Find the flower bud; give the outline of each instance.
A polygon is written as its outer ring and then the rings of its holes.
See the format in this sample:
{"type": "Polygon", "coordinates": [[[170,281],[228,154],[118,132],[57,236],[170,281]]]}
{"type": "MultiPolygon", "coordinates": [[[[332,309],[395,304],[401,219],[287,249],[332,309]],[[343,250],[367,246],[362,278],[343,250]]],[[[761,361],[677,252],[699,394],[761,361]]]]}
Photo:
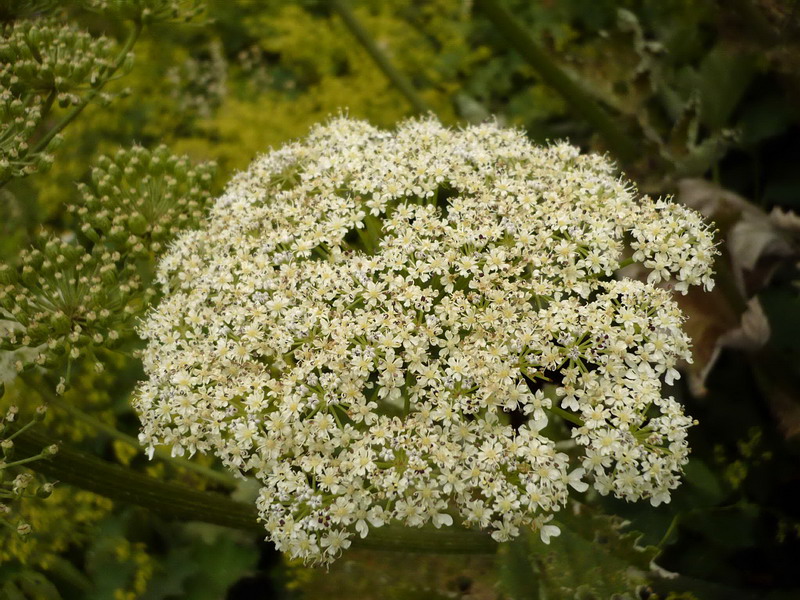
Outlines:
{"type": "Polygon", "coordinates": [[[37,497],[44,499],[49,497],[52,493],[54,489],[54,483],[47,482],[40,486],[36,493],[37,497]]]}
{"type": "Polygon", "coordinates": [[[59,446],[57,444],[53,444],[48,446],[42,450],[42,454],[46,457],[51,457],[57,454],[59,450],[59,446]]]}
{"type": "Polygon", "coordinates": [[[5,459],[9,460],[13,457],[14,453],[14,442],[9,439],[5,439],[0,442],[0,450],[2,450],[5,459]]]}
{"type": "Polygon", "coordinates": [[[34,420],[38,422],[44,420],[45,417],[48,411],[48,406],[44,404],[37,407],[34,414],[34,420]]]}

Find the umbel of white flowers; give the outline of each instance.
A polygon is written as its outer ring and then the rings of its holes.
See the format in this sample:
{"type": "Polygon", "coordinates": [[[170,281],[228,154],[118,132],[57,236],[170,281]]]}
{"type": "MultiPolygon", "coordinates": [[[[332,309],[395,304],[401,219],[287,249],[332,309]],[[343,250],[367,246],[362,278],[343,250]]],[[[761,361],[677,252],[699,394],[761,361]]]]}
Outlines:
{"type": "Polygon", "coordinates": [[[537,148],[519,131],[489,123],[452,131],[432,119],[408,120],[391,133],[346,117],[313,128],[308,138],[264,155],[235,177],[201,229],[180,235],[162,260],[158,276],[166,297],[148,316],[139,333],[149,342],[143,355],[147,376],[134,403],[142,419],[141,443],[171,445],[174,453],[214,452],[234,471],[255,476],[263,486],[257,504],[270,539],[282,550],[311,562],[331,562],[358,536],[393,520],[409,526],[463,524],[490,530],[497,541],[512,539],[523,528],[538,529],[545,542],[560,531],[547,521],[567,503],[571,487],[581,493],[589,487],[629,500],[649,498],[654,505],[668,501],[688,456],[686,433],[692,422],[673,398],[661,396],[661,381],[677,378],[676,361],[690,358],[689,340],[681,328],[683,316],[666,288],[712,287],[713,235],[697,213],[671,202],[636,196],[631,184],[615,176],[612,163],[565,144],[537,148]],[[650,271],[646,282],[613,276],[622,264],[634,261],[650,271]]]}

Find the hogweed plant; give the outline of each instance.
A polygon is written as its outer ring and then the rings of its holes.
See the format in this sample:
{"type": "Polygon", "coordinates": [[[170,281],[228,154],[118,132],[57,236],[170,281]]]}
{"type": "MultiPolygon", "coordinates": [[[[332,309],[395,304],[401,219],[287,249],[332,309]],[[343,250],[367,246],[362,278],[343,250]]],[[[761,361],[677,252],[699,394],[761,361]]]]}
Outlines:
{"type": "Polygon", "coordinates": [[[631,501],[668,502],[688,459],[687,430],[693,423],[676,400],[662,395],[662,381],[672,384],[679,360],[691,360],[690,341],[682,329],[683,316],[670,294],[697,285],[712,289],[713,233],[697,213],[669,201],[640,197],[607,159],[563,144],[537,148],[519,131],[488,123],[451,131],[430,118],[403,122],[394,132],[380,131],[361,121],[341,117],[313,129],[308,138],[264,155],[234,178],[200,229],[180,233],[163,256],[156,276],[164,296],[143,321],[139,334],[148,342],[142,355],[146,376],[133,403],[143,422],[139,441],[151,450],[164,443],[177,456],[214,452],[236,474],[255,477],[262,487],[256,504],[270,539],[283,551],[312,563],[330,563],[358,537],[393,521],[410,527],[463,525],[488,530],[497,542],[507,541],[532,528],[546,541],[560,532],[552,517],[576,494],[590,489],[631,501]],[[644,281],[623,276],[619,269],[636,262],[649,273],[644,281]]]}
{"type": "MultiPolygon", "coordinates": [[[[67,389],[73,364],[87,357],[99,372],[105,367],[108,350],[130,342],[132,323],[152,301],[151,273],[155,255],[180,228],[196,226],[207,198],[211,165],[190,166],[186,159],[172,156],[162,147],[152,151],[135,148],[101,160],[88,185],[81,186],[83,204],[75,208],[80,232],[44,232],[15,260],[0,267],[0,397],[14,368],[22,375],[18,381],[50,380],[48,371],[63,375],[51,385],[59,395],[67,389]]],[[[132,49],[146,24],[194,18],[202,6],[194,0],[87,0],[85,7],[114,19],[128,32],[120,45],[103,35],[93,35],[67,20],[63,4],[48,0],[13,0],[0,5],[0,187],[49,167],[64,130],[93,102],[108,103],[125,90],[106,91],[107,84],[125,74],[133,63],[132,49]]],[[[43,419],[44,409],[34,411],[22,403],[20,411],[3,401],[4,416],[0,420],[0,529],[29,541],[31,530],[49,522],[28,498],[49,496],[55,481],[45,482],[30,471],[47,472],[59,446],[32,426],[43,419]]],[[[66,537],[72,538],[81,516],[68,527],[36,532],[37,540],[24,551],[15,538],[3,537],[1,562],[11,559],[30,566],[41,565],[64,547],[66,537]]],[[[69,411],[120,440],[126,435],[63,402],[69,411]]],[[[74,515],[96,514],[86,495],[72,494],[69,501],[74,515]]],[[[219,473],[185,462],[195,472],[222,477],[219,473]]],[[[12,594],[14,586],[3,574],[3,594],[12,594]]],[[[12,191],[4,190],[5,198],[13,197],[12,191]]],[[[20,390],[14,382],[12,396],[20,390]]]]}

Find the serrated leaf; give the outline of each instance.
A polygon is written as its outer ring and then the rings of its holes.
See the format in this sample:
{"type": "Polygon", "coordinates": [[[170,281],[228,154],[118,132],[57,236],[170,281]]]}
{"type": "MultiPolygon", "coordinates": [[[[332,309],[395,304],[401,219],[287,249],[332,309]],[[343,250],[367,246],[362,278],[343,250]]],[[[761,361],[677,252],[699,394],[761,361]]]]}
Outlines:
{"type": "Polygon", "coordinates": [[[713,133],[699,144],[689,147],[685,155],[675,161],[675,174],[679,176],[688,176],[701,175],[707,171],[725,155],[736,139],[736,131],[723,129],[713,133]]]}
{"type": "Polygon", "coordinates": [[[530,552],[537,565],[544,596],[550,599],[596,598],[600,599],[632,597],[636,587],[647,583],[652,562],[659,552],[657,548],[639,546],[638,542],[641,536],[638,532],[625,531],[626,523],[617,517],[592,512],[584,505],[577,512],[563,511],[559,514],[558,524],[561,529],[561,535],[551,539],[549,545],[545,545],[535,536],[531,536],[530,552]]]}

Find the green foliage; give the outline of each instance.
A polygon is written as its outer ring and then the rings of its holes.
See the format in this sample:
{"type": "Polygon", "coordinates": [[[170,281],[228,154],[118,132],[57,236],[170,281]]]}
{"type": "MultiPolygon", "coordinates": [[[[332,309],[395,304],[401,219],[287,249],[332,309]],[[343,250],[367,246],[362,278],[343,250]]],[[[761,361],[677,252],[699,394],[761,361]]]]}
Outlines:
{"type": "Polygon", "coordinates": [[[565,510],[558,522],[562,533],[545,544],[533,535],[501,548],[500,555],[503,567],[501,571],[501,583],[514,598],[525,599],[551,598],[558,599],[605,600],[611,598],[635,599],[637,590],[648,582],[653,568],[653,561],[659,552],[657,548],[639,546],[641,534],[628,530],[628,524],[617,517],[601,514],[586,506],[574,505],[572,511],[565,510]]]}
{"type": "Polygon", "coordinates": [[[160,564],[142,600],[160,600],[176,596],[204,600],[215,600],[224,596],[228,588],[240,578],[253,570],[258,558],[257,550],[249,539],[237,539],[226,531],[209,525],[193,525],[185,528],[183,535],[184,544],[173,548],[160,564]]]}

